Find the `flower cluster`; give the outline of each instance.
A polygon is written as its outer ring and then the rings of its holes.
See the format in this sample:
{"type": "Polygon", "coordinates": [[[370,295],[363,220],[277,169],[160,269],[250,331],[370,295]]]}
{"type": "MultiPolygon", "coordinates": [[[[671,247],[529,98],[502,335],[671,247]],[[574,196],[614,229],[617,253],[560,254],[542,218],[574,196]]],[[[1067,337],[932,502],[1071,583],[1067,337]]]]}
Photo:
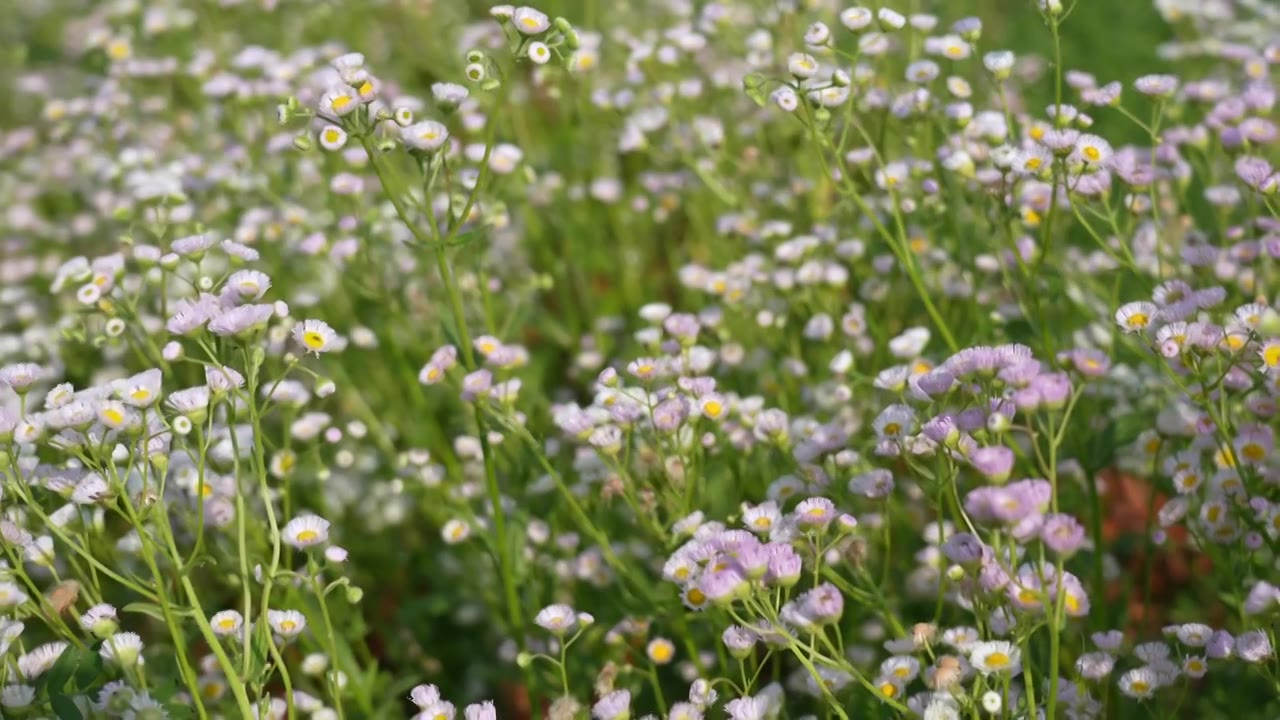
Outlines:
{"type": "Polygon", "coordinates": [[[1108,14],[1072,1],[1027,2],[1030,41],[934,3],[749,2],[562,3],[549,7],[432,2],[341,4],[171,0],[20,8],[32,31],[1,122],[0,241],[0,717],[553,719],[773,720],[780,717],[1065,718],[1220,716],[1242,706],[1275,709],[1280,540],[1280,298],[1270,295],[1280,251],[1279,13],[1263,1],[1158,0],[1150,16],[1174,26],[1148,66],[1075,68],[1067,40],[1108,14]]]}

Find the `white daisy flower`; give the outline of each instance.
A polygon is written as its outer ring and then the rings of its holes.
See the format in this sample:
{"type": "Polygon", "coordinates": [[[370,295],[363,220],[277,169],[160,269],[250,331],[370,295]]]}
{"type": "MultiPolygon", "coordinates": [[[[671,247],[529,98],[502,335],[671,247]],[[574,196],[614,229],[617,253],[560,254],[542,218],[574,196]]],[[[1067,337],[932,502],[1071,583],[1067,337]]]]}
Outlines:
{"type": "Polygon", "coordinates": [[[546,607],[539,611],[535,618],[535,624],[554,634],[562,636],[571,631],[577,623],[577,615],[573,608],[564,604],[555,604],[546,607]]]}
{"type": "Polygon", "coordinates": [[[141,638],[137,633],[129,632],[121,632],[113,635],[105,640],[98,653],[106,663],[115,663],[123,667],[132,667],[140,662],[140,656],[143,645],[141,638]]]}
{"type": "Polygon", "coordinates": [[[550,28],[550,18],[544,13],[529,6],[523,6],[515,9],[512,14],[511,19],[513,24],[520,33],[531,36],[541,34],[550,28]]]}
{"type": "Polygon", "coordinates": [[[305,549],[326,542],[328,538],[330,522],[316,515],[304,515],[290,520],[284,527],[281,532],[284,542],[296,548],[305,549]]]}
{"type": "Polygon", "coordinates": [[[320,109],[325,112],[330,113],[338,117],[346,116],[355,110],[360,104],[356,91],[351,86],[338,86],[325,92],[320,101],[320,109]]]}
{"type": "Polygon", "coordinates": [[[230,636],[239,631],[243,624],[243,617],[237,610],[225,610],[215,613],[210,619],[210,624],[215,634],[222,636],[230,636]]]}
{"type": "Polygon", "coordinates": [[[545,65],[552,57],[552,53],[546,44],[539,41],[536,41],[529,44],[526,50],[526,54],[531,61],[538,65],[545,65]]]}
{"type": "Polygon", "coordinates": [[[449,131],[441,122],[427,120],[415,123],[402,129],[400,136],[403,143],[410,148],[427,152],[433,152],[441,148],[447,141],[449,137],[449,131]]]}
{"type": "Polygon", "coordinates": [[[342,149],[346,144],[348,137],[346,131],[335,125],[328,125],[319,131],[318,138],[320,144],[325,150],[332,151],[336,151],[342,149]]]}
{"type": "Polygon", "coordinates": [[[1154,321],[1158,308],[1152,303],[1143,301],[1126,303],[1115,312],[1115,321],[1125,332],[1130,333],[1142,332],[1154,321]]]}
{"type": "Polygon", "coordinates": [[[285,638],[295,637],[305,630],[307,623],[305,616],[301,612],[294,610],[267,610],[267,621],[273,631],[285,638]]]}
{"type": "Polygon", "coordinates": [[[458,519],[451,519],[445,523],[442,529],[442,537],[447,544],[457,544],[466,540],[471,535],[471,528],[469,524],[462,520],[458,519]]]}
{"type": "Polygon", "coordinates": [[[1151,669],[1146,666],[1128,671],[1122,675],[1118,682],[1120,689],[1125,695],[1137,699],[1145,699],[1151,697],[1159,686],[1159,680],[1157,674],[1151,669]]]}
{"type": "Polygon", "coordinates": [[[68,646],[67,642],[57,641],[41,645],[18,657],[17,662],[18,671],[24,679],[29,680],[33,679],[48,671],[55,663],[68,646]]]}
{"type": "Polygon", "coordinates": [[[308,319],[298,322],[294,327],[292,331],[293,338],[308,351],[317,355],[330,350],[337,336],[335,331],[325,322],[317,319],[308,319]]]}
{"type": "Polygon", "coordinates": [[[1020,648],[1007,641],[988,641],[974,644],[970,650],[970,660],[975,669],[984,674],[1005,673],[1016,675],[1020,670],[1020,648]]]}

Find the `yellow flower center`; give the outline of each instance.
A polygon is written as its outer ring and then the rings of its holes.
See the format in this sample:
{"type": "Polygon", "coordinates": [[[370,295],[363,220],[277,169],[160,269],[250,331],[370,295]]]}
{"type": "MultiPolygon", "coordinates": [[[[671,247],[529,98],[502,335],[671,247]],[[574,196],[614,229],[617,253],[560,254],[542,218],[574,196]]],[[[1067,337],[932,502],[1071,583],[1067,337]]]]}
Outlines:
{"type": "Polygon", "coordinates": [[[690,575],[690,569],[686,567],[680,567],[675,570],[673,574],[677,579],[682,580],[687,579],[690,575]]]}
{"type": "Polygon", "coordinates": [[[109,424],[116,425],[124,423],[124,414],[120,411],[114,408],[108,408],[103,411],[102,416],[109,424]]]}
{"type": "Polygon", "coordinates": [[[373,91],[374,87],[371,81],[366,80],[364,83],[359,86],[358,91],[361,95],[367,95],[373,91]]]}
{"type": "Polygon", "coordinates": [[[524,17],[521,22],[525,27],[532,30],[538,28],[540,24],[539,20],[535,17],[524,17]]]}
{"type": "Polygon", "coordinates": [[[1029,157],[1024,164],[1025,168],[1032,171],[1037,170],[1042,166],[1042,159],[1038,157],[1029,157]]]}
{"type": "Polygon", "coordinates": [[[690,604],[695,605],[701,605],[705,603],[707,599],[704,593],[695,587],[689,591],[686,597],[690,604]]]}
{"type": "Polygon", "coordinates": [[[295,622],[291,620],[283,620],[280,624],[280,629],[285,632],[293,631],[297,626],[295,622]]]}
{"type": "Polygon", "coordinates": [[[352,98],[347,95],[339,95],[333,99],[332,106],[335,111],[341,111],[346,107],[352,103],[352,98]]]}
{"type": "Polygon", "coordinates": [[[135,388],[130,394],[131,399],[138,402],[144,402],[151,398],[151,391],[145,388],[135,388]]]}
{"type": "Polygon", "coordinates": [[[712,418],[716,418],[720,416],[723,411],[723,406],[719,401],[711,400],[704,403],[704,414],[712,418]]]}
{"type": "Polygon", "coordinates": [[[1266,452],[1262,446],[1256,443],[1248,443],[1240,450],[1245,458],[1253,462],[1257,462],[1265,458],[1266,452]]]}
{"type": "Polygon", "coordinates": [[[433,367],[428,369],[426,376],[429,381],[434,381],[440,377],[441,373],[438,368],[433,367]]]}
{"type": "Polygon", "coordinates": [[[220,620],[218,624],[219,629],[226,631],[233,630],[236,626],[236,621],[232,618],[225,618],[220,620]]]}
{"type": "Polygon", "coordinates": [[[900,666],[894,669],[893,674],[897,677],[906,679],[905,678],[909,676],[910,672],[910,668],[904,665],[905,666],[900,666]]]}
{"type": "Polygon", "coordinates": [[[913,253],[919,254],[928,248],[928,239],[921,237],[914,237],[909,240],[909,246],[913,253]]]}
{"type": "Polygon", "coordinates": [[[451,539],[458,540],[464,536],[466,531],[466,527],[462,524],[458,524],[451,530],[450,535],[451,539]]]}
{"type": "Polygon", "coordinates": [[[324,136],[325,141],[331,143],[335,143],[339,140],[340,136],[339,132],[335,129],[331,128],[326,130],[324,136]]]}
{"type": "Polygon", "coordinates": [[[202,693],[206,698],[215,699],[221,696],[222,692],[222,687],[219,683],[211,682],[203,686],[202,693]]]}
{"type": "Polygon", "coordinates": [[[889,422],[884,427],[884,433],[887,435],[894,435],[898,434],[901,430],[901,426],[897,423],[889,422]]]}
{"type": "Polygon", "coordinates": [[[878,689],[884,697],[891,698],[895,697],[898,691],[897,686],[891,682],[882,682],[878,689]]]}
{"type": "Polygon", "coordinates": [[[1081,606],[1080,600],[1075,596],[1069,593],[1065,597],[1064,601],[1067,611],[1074,614],[1080,612],[1081,606]]]}
{"type": "Polygon", "coordinates": [[[107,46],[107,53],[110,58],[114,60],[122,60],[128,58],[131,54],[131,46],[126,41],[114,41],[107,46]]]}
{"type": "Polygon", "coordinates": [[[1144,681],[1138,680],[1131,683],[1130,688],[1133,692],[1139,694],[1147,692],[1149,689],[1149,684],[1144,681]]]}
{"type": "Polygon", "coordinates": [[[1082,155],[1090,162],[1096,162],[1100,159],[1101,155],[1100,151],[1096,147],[1090,146],[1086,146],[1082,151],[1082,155]]]}
{"type": "Polygon", "coordinates": [[[304,345],[313,350],[317,350],[323,347],[325,343],[324,336],[317,332],[313,331],[310,331],[303,334],[303,341],[304,345]]]}
{"type": "Polygon", "coordinates": [[[1034,126],[1029,133],[1031,138],[1038,141],[1043,138],[1045,131],[1043,127],[1039,126],[1034,126]]]}
{"type": "Polygon", "coordinates": [[[1141,312],[1135,312],[1127,318],[1127,324],[1130,328],[1139,329],[1147,327],[1150,321],[1149,315],[1141,312]]]}
{"type": "Polygon", "coordinates": [[[1263,352],[1263,359],[1265,364],[1269,367],[1275,367],[1280,366],[1280,344],[1273,344],[1265,348],[1263,352]]]}
{"type": "Polygon", "coordinates": [[[319,533],[311,529],[307,529],[297,533],[296,540],[299,542],[305,543],[312,542],[319,538],[319,533]]]}
{"type": "Polygon", "coordinates": [[[651,657],[654,662],[660,664],[664,664],[670,662],[674,654],[673,646],[667,643],[659,643],[653,645],[651,649],[651,657]]]}
{"type": "Polygon", "coordinates": [[[1000,652],[994,652],[986,657],[986,664],[991,667],[996,668],[1002,668],[1008,666],[1010,662],[1010,658],[1007,654],[1000,652]]]}

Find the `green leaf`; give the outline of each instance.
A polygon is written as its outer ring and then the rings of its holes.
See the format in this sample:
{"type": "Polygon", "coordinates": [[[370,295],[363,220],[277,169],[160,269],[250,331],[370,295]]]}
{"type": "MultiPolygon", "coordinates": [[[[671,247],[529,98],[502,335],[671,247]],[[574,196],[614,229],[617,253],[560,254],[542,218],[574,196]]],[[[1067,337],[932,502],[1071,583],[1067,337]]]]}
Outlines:
{"type": "MultiPolygon", "coordinates": [[[[165,615],[163,610],[158,604],[143,602],[134,602],[123,607],[121,611],[143,614],[147,615],[161,622],[165,622],[165,615]]],[[[186,608],[178,608],[174,607],[169,609],[171,614],[178,617],[188,618],[193,616],[194,612],[186,608]]]]}
{"type": "Polygon", "coordinates": [[[163,681],[152,687],[149,693],[155,700],[167,704],[179,692],[180,688],[176,680],[171,678],[163,681]]]}
{"type": "Polygon", "coordinates": [[[765,90],[766,79],[763,75],[756,73],[747,74],[743,79],[743,85],[744,91],[758,106],[763,107],[767,104],[767,100],[765,90]]]}
{"type": "Polygon", "coordinates": [[[90,651],[89,655],[81,660],[74,673],[73,679],[74,687],[80,690],[88,690],[102,674],[103,666],[103,660],[98,652],[90,651]]]}
{"type": "Polygon", "coordinates": [[[62,695],[54,695],[50,697],[50,702],[55,716],[61,720],[83,720],[83,716],[79,709],[69,697],[62,695]]]}
{"type": "Polygon", "coordinates": [[[138,613],[145,614],[159,621],[164,622],[165,618],[163,611],[160,606],[152,603],[140,602],[133,602],[120,609],[124,612],[138,613]]]}

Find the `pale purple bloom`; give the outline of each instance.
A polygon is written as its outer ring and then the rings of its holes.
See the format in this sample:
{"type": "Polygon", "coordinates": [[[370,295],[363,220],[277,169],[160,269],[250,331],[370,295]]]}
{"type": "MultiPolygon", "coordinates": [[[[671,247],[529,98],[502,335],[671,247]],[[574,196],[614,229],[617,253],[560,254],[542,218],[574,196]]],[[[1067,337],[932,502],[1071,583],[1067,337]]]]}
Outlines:
{"type": "Polygon", "coordinates": [[[1081,548],[1085,541],[1085,529],[1074,517],[1060,513],[1047,516],[1041,531],[1041,537],[1046,546],[1055,553],[1061,555],[1071,555],[1081,548]]]}

